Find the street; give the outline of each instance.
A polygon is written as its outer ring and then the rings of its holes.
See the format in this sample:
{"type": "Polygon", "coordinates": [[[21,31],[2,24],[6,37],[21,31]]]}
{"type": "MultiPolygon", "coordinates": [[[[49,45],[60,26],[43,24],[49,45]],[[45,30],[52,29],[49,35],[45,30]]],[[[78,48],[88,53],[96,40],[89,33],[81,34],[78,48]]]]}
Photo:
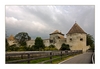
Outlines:
{"type": "Polygon", "coordinates": [[[85,53],[72,57],[66,60],[59,63],[60,64],[92,64],[91,61],[91,56],[93,52],[85,52],[85,53]]]}

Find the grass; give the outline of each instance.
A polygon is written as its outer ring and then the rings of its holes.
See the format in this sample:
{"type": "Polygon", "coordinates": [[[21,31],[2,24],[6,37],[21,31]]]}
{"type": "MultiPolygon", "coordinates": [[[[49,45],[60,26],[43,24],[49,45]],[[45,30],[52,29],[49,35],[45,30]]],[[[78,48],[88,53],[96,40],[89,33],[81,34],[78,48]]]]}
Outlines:
{"type": "MultiPolygon", "coordinates": [[[[48,58],[42,58],[35,60],[31,60],[30,63],[38,63],[48,60],[50,60],[50,57],[46,57],[48,58]]],[[[60,56],[54,56],[51,58],[56,58],[60,56]]]]}
{"type": "Polygon", "coordinates": [[[62,61],[66,60],[71,57],[76,56],[74,55],[70,56],[63,56],[65,57],[61,59],[61,58],[54,60],[52,64],[57,64],[61,62],[62,61]]]}
{"type": "MultiPolygon", "coordinates": [[[[76,55],[66,55],[68,56],[63,56],[62,60],[61,58],[60,58],[53,60],[52,64],[58,64],[59,63],[63,61],[68,59],[69,58],[76,56],[76,55]]],[[[47,63],[51,64],[52,63],[47,62],[46,64],[49,64],[47,63]]],[[[80,54],[76,54],[78,55],[80,54]]]]}
{"type": "MultiPolygon", "coordinates": [[[[34,64],[32,63],[36,64],[38,63],[39,64],[41,62],[48,60],[50,60],[50,57],[45,57],[47,58],[42,58],[34,60],[32,60],[31,59],[30,64],[34,64]]],[[[23,62],[20,64],[27,64],[27,62],[23,62]]],[[[54,56],[51,58],[56,58],[58,56],[54,56]]]]}
{"type": "Polygon", "coordinates": [[[42,58],[35,60],[31,60],[30,63],[38,63],[43,61],[48,60],[51,58],[49,57],[47,58],[42,58]]]}

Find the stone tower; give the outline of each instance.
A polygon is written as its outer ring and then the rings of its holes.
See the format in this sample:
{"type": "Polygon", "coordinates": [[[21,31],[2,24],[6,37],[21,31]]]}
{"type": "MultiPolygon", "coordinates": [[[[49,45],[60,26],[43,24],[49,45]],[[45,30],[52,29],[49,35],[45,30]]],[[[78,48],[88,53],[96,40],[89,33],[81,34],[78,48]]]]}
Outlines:
{"type": "Polygon", "coordinates": [[[57,30],[55,31],[54,32],[50,34],[50,42],[52,43],[56,43],[56,40],[62,38],[64,38],[64,34],[63,34],[57,30]]]}
{"type": "Polygon", "coordinates": [[[64,34],[63,34],[57,30],[55,31],[54,32],[50,34],[50,44],[55,45],[57,49],[60,49],[62,44],[63,43],[67,42],[65,40],[67,39],[64,38],[64,34]]]}
{"type": "Polygon", "coordinates": [[[87,35],[77,23],[75,23],[66,35],[67,36],[66,41],[67,39],[67,44],[69,44],[71,50],[80,50],[85,51],[89,48],[86,46],[86,35],[87,35]]]}

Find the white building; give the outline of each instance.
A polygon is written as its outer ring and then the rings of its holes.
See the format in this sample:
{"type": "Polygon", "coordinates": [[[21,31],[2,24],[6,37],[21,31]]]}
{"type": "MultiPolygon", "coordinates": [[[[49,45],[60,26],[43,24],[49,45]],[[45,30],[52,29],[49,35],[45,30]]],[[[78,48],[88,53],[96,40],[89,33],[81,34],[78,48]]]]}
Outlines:
{"type": "MultiPolygon", "coordinates": [[[[80,50],[84,51],[88,50],[90,46],[86,46],[86,36],[87,36],[86,32],[84,32],[80,26],[76,23],[75,23],[66,35],[66,39],[64,36],[64,34],[63,34],[57,30],[50,34],[49,33],[50,37],[49,39],[43,39],[43,41],[45,45],[46,46],[55,45],[57,49],[60,49],[62,44],[65,43],[65,44],[69,44],[71,50],[80,50]]],[[[8,38],[8,42],[10,46],[14,44],[18,45],[18,44],[15,40],[13,35],[12,35],[8,38]]],[[[35,44],[35,40],[30,40],[26,42],[28,47],[29,45],[30,47],[34,45],[35,44]]]]}
{"type": "MultiPolygon", "coordinates": [[[[80,50],[85,51],[89,49],[89,46],[86,46],[86,37],[87,35],[77,23],[75,23],[66,35],[67,37],[68,38],[64,38],[64,34],[63,34],[57,30],[50,34],[50,38],[48,39],[43,39],[43,41],[45,45],[46,46],[55,45],[57,49],[60,49],[62,44],[65,43],[65,44],[69,44],[71,50],[80,50]]],[[[33,40],[34,41],[31,40],[29,41],[27,41],[27,45],[30,46],[32,46],[32,43],[34,46],[35,41],[33,40]]]]}
{"type": "Polygon", "coordinates": [[[15,40],[13,35],[9,36],[7,40],[9,44],[9,46],[16,44],[17,44],[16,40],[15,40]]]}
{"type": "Polygon", "coordinates": [[[29,45],[30,47],[34,45],[35,44],[35,40],[30,40],[26,42],[28,47],[29,45]]]}
{"type": "Polygon", "coordinates": [[[80,28],[80,27],[76,22],[66,35],[67,36],[66,41],[67,39],[67,44],[69,44],[71,50],[81,50],[85,51],[90,48],[88,47],[90,46],[86,46],[86,38],[87,34],[81,29],[83,28],[80,28]]]}

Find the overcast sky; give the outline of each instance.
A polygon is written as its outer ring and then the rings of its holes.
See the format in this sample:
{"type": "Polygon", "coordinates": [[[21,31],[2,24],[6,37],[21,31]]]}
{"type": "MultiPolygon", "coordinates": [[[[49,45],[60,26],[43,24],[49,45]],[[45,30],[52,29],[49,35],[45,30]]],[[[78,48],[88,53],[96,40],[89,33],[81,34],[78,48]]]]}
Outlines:
{"type": "Polygon", "coordinates": [[[66,35],[71,28],[75,22],[76,21],[79,26],[87,33],[93,35],[94,38],[95,32],[95,6],[87,5],[88,6],[84,5],[75,6],[69,5],[70,6],[66,5],[62,5],[64,6],[6,6],[5,9],[5,19],[6,31],[8,36],[12,34],[13,35],[15,36],[17,33],[22,32],[27,32],[31,38],[35,39],[35,38],[39,36],[44,39],[48,39],[49,38],[49,34],[55,31],[55,30],[59,30],[60,31],[64,34],[65,34],[65,38],[66,36],[66,35]]]}

